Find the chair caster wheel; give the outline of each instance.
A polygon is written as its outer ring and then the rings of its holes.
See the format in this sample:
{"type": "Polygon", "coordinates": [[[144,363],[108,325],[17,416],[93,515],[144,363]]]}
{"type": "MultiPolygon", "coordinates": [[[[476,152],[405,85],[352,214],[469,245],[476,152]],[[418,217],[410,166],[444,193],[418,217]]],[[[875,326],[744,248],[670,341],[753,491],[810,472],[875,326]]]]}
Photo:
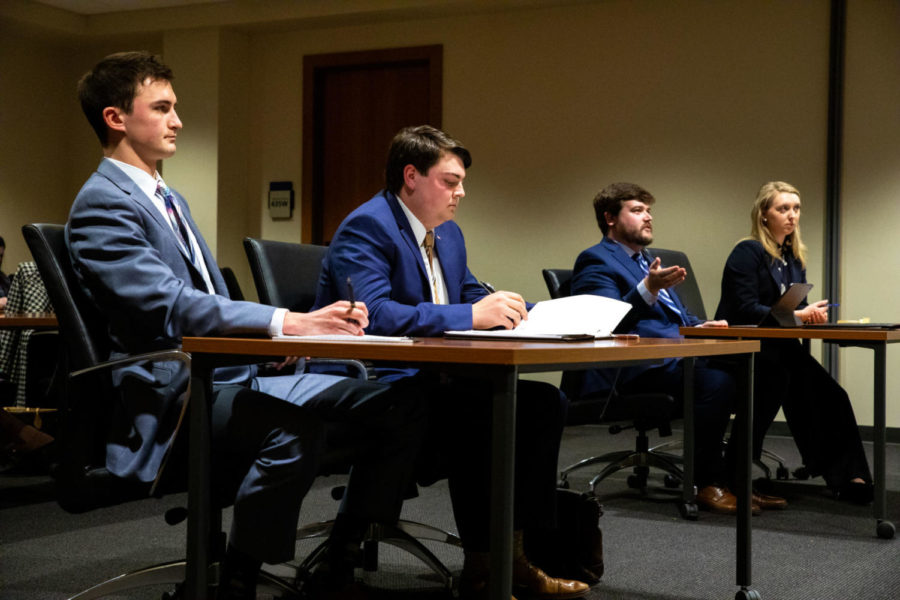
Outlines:
{"type": "Polygon", "coordinates": [[[678,507],[682,517],[686,520],[694,521],[698,520],[699,512],[698,507],[696,503],[681,503],[678,507]]]}
{"type": "Polygon", "coordinates": [[[627,483],[628,487],[633,489],[644,490],[646,489],[647,481],[645,477],[638,475],[632,474],[627,477],[627,483]]]}
{"type": "Polygon", "coordinates": [[[568,480],[566,479],[559,479],[557,482],[557,487],[563,489],[570,489],[570,484],[568,480]]]}
{"type": "Polygon", "coordinates": [[[664,485],[666,488],[675,489],[680,487],[682,483],[681,479],[675,475],[667,474],[664,477],[664,485]]]}
{"type": "Polygon", "coordinates": [[[779,466],[776,470],[776,479],[781,480],[788,480],[790,476],[790,470],[785,466],[779,466]]]}
{"type": "Polygon", "coordinates": [[[878,521],[876,528],[876,532],[878,537],[884,539],[891,539],[895,536],[896,530],[894,524],[890,521],[878,521]]]}
{"type": "Polygon", "coordinates": [[[735,596],[735,600],[761,600],[761,596],[758,591],[754,590],[744,589],[739,590],[735,596]]]}
{"type": "Polygon", "coordinates": [[[793,474],[794,477],[799,480],[805,480],[809,479],[809,474],[805,466],[802,466],[794,469],[793,474]]]}

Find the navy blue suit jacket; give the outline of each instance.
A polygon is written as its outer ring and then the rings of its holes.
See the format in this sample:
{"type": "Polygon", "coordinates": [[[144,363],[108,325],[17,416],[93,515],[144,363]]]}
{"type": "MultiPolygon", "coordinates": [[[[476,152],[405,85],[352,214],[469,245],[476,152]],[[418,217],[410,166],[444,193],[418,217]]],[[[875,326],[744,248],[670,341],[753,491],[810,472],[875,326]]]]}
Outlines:
{"type": "MultiPolygon", "coordinates": [[[[112,162],[105,159],[80,190],[72,206],[66,228],[66,239],[74,269],[88,296],[107,318],[114,356],[180,347],[182,336],[266,334],[275,308],[258,304],[230,300],[215,260],[191,217],[186,201],[173,191],[199,246],[217,294],[207,294],[202,276],[179,243],[161,213],[125,173],[112,162]]],[[[113,415],[112,439],[107,443],[107,467],[118,476],[150,481],[155,477],[169,441],[174,434],[189,375],[181,362],[157,362],[120,368],[112,375],[115,386],[131,385],[113,415]]],[[[246,383],[254,373],[248,368],[217,370],[215,379],[246,383]]]]}
{"type": "MultiPolygon", "coordinates": [[[[315,306],[322,307],[340,299],[347,299],[346,277],[351,277],[356,299],[365,303],[369,312],[369,326],[366,333],[379,335],[439,336],[448,330],[467,330],[472,328],[472,304],[488,294],[468,269],[464,238],[457,224],[451,220],[435,228],[435,251],[440,263],[447,289],[447,304],[433,304],[425,263],[409,223],[395,195],[388,191],[382,191],[348,215],[336,232],[323,263],[315,306]]],[[[380,371],[382,378],[392,378],[388,372],[380,371]]]]}
{"type": "MultiPolygon", "coordinates": [[[[716,311],[716,319],[726,319],[733,325],[749,324],[753,325],[762,323],[765,318],[768,324],[776,325],[770,314],[771,307],[781,295],[782,272],[778,269],[789,269],[789,282],[794,283],[806,283],[806,272],[799,261],[789,254],[785,265],[773,259],[765,250],[762,244],[756,240],[747,239],[738,243],[732,251],[727,260],[723,271],[720,301],[716,311]]],[[[807,303],[805,298],[798,308],[806,307],[807,303]]]]}
{"type": "MultiPolygon", "coordinates": [[[[633,333],[643,337],[672,338],[680,336],[678,329],[682,324],[677,315],[658,301],[652,305],[648,305],[637,290],[637,285],[645,277],[639,265],[622,245],[604,237],[601,242],[583,251],[578,257],[574,267],[572,281],[572,294],[594,294],[628,302],[632,307],[616,329],[616,333],[633,333]]],[[[603,392],[609,390],[613,384],[617,369],[598,369],[584,373],[581,395],[603,392]]],[[[702,321],[689,312],[673,289],[669,289],[669,293],[684,318],[684,325],[698,325],[702,321]]],[[[653,365],[622,368],[617,382],[622,383],[628,381],[653,365]]],[[[670,368],[676,364],[677,359],[669,359],[666,363],[670,368]]]]}

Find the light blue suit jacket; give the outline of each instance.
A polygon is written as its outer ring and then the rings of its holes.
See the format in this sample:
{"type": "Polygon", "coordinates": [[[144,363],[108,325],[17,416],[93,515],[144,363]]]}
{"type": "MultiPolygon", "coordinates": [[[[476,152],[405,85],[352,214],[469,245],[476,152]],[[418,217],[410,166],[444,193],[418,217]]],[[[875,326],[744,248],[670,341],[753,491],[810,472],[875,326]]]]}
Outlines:
{"type": "MultiPolygon", "coordinates": [[[[113,356],[180,347],[182,336],[266,334],[275,308],[254,303],[230,301],[215,259],[193,221],[185,200],[174,191],[188,226],[196,238],[217,294],[207,294],[201,272],[194,266],[161,213],[128,176],[111,161],[104,160],[78,193],[71,209],[66,230],[66,240],[75,272],[92,301],[107,318],[113,356]]],[[[159,362],[122,368],[113,373],[114,386],[127,388],[115,412],[112,434],[107,446],[107,467],[117,476],[153,480],[175,427],[189,376],[181,362],[159,362]]],[[[255,372],[247,368],[216,370],[216,382],[249,383],[255,372]]]]}
{"type": "MultiPolygon", "coordinates": [[[[472,328],[472,304],[488,294],[467,267],[465,243],[461,230],[455,222],[449,221],[435,228],[435,251],[440,263],[447,289],[448,304],[434,304],[423,258],[409,223],[395,195],[388,191],[383,191],[349,214],[336,232],[323,263],[316,300],[317,308],[348,297],[346,279],[351,277],[356,299],[365,302],[369,312],[369,326],[366,333],[382,335],[440,336],[447,330],[467,330],[472,328]]],[[[383,378],[392,379],[389,373],[383,370],[379,373],[383,378]]]]}
{"type": "MultiPolygon", "coordinates": [[[[628,302],[632,307],[616,329],[616,333],[634,333],[642,337],[673,338],[680,336],[678,328],[682,324],[677,315],[658,301],[652,305],[648,305],[638,291],[637,286],[644,277],[639,265],[622,246],[605,237],[601,242],[583,251],[576,260],[572,280],[572,294],[594,294],[628,302]]],[[[612,384],[616,369],[599,369],[585,373],[581,395],[609,390],[612,384]]],[[[684,325],[696,325],[702,321],[689,312],[673,289],[669,289],[669,294],[684,318],[684,325]]],[[[626,382],[654,365],[644,365],[620,369],[619,383],[626,382]]],[[[665,366],[672,368],[678,359],[668,359],[665,366]]]]}

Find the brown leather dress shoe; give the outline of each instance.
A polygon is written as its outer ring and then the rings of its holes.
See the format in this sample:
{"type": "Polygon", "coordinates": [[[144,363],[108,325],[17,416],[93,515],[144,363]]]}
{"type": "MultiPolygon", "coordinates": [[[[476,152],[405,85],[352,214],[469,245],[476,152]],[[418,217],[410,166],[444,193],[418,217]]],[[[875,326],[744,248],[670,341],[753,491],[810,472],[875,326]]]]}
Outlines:
{"type": "Polygon", "coordinates": [[[788,503],[784,498],[763,494],[754,491],[752,494],[752,501],[754,505],[758,505],[761,509],[768,510],[782,510],[786,508],[788,503]]]}
{"type": "MultiPolygon", "coordinates": [[[[703,488],[698,492],[696,500],[700,507],[710,511],[722,514],[737,514],[737,498],[727,488],[711,485],[703,488]]],[[[751,512],[754,516],[761,514],[761,507],[754,500],[751,505],[751,512]]]]}
{"type": "Polygon", "coordinates": [[[538,599],[561,600],[585,596],[589,590],[589,586],[582,582],[552,577],[533,564],[524,555],[513,559],[513,588],[520,597],[538,599]]]}

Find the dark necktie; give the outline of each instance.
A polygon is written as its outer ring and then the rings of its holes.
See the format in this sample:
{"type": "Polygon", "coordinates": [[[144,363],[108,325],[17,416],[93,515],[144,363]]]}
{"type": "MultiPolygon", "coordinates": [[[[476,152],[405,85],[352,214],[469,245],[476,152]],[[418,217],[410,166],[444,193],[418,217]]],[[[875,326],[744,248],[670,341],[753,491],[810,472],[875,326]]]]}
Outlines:
{"type": "Polygon", "coordinates": [[[187,252],[192,263],[197,266],[195,260],[194,253],[187,230],[175,206],[175,202],[174,197],[171,191],[162,181],[158,181],[156,191],[156,195],[163,200],[170,221],[175,234],[182,246],[187,252]]]}
{"type": "MultiPolygon", "coordinates": [[[[657,295],[658,300],[666,307],[676,314],[680,323],[685,324],[684,318],[681,312],[677,307],[667,289],[660,289],[657,295]]],[[[637,253],[635,257],[641,269],[645,276],[649,276],[649,265],[642,253],[637,253]]]]}
{"type": "Polygon", "coordinates": [[[436,277],[434,273],[434,265],[433,261],[434,255],[434,231],[427,231],[423,243],[424,248],[428,259],[430,272],[432,293],[433,295],[433,303],[439,303],[439,296],[437,292],[437,288],[436,277]]]}

